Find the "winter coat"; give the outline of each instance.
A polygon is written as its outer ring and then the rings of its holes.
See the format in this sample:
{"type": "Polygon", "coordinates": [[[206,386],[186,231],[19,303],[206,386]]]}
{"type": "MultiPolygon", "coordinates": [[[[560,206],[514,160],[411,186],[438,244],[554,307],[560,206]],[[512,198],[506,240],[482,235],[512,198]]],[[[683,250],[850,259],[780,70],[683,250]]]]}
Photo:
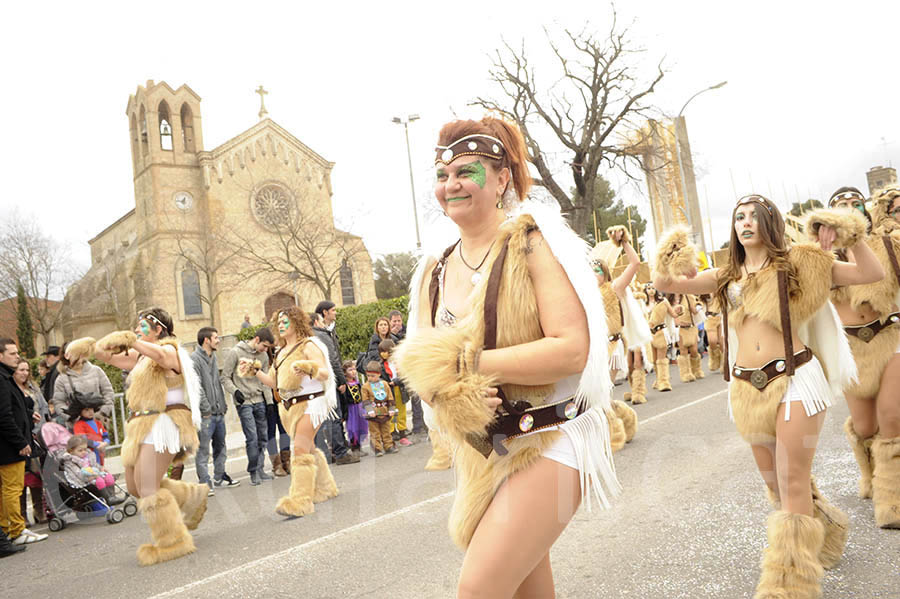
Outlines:
{"type": "MultiPolygon", "coordinates": [[[[241,341],[233,348],[225,352],[220,380],[225,392],[234,397],[235,391],[240,390],[247,405],[267,402],[263,384],[255,377],[240,377],[236,371],[238,363],[242,358],[252,361],[257,360],[262,364],[261,371],[268,372],[269,358],[266,352],[253,350],[246,341],[241,341]]],[[[234,405],[239,405],[236,399],[234,405]]]]}
{"type": "Polygon", "coordinates": [[[195,370],[200,380],[201,393],[200,404],[200,411],[203,418],[212,415],[223,415],[227,413],[228,406],[226,402],[215,353],[208,355],[199,345],[191,355],[195,370]]]}
{"type": "Polygon", "coordinates": [[[0,363],[0,466],[26,460],[25,456],[18,454],[21,450],[30,445],[32,437],[32,422],[31,413],[27,408],[26,398],[13,379],[13,369],[4,364],[0,363]]]}
{"type": "Polygon", "coordinates": [[[325,345],[328,349],[328,359],[334,373],[336,386],[339,387],[346,384],[346,379],[341,364],[339,349],[336,344],[336,335],[324,328],[316,327],[312,327],[314,333],[325,345]]]}
{"type": "Polygon", "coordinates": [[[64,415],[75,390],[85,396],[97,396],[102,397],[103,405],[100,410],[101,414],[108,418],[112,417],[113,408],[114,390],[103,369],[88,362],[84,362],[80,373],[66,367],[60,362],[58,366],[59,374],[55,381],[52,401],[57,416],[64,415]]]}
{"type": "Polygon", "coordinates": [[[39,387],[30,381],[27,386],[29,390],[25,395],[30,397],[33,403],[33,411],[37,412],[41,417],[40,421],[34,423],[32,431],[36,436],[39,432],[41,427],[45,422],[51,421],[48,404],[39,387]]]}

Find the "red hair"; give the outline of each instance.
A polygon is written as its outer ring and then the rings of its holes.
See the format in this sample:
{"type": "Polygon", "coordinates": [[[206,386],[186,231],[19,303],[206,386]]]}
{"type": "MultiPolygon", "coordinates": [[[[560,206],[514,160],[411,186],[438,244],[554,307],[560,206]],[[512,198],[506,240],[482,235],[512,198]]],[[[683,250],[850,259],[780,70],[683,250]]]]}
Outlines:
{"type": "Polygon", "coordinates": [[[505,148],[504,156],[501,160],[485,159],[498,171],[505,167],[510,169],[512,183],[520,201],[524,200],[530,188],[532,179],[528,169],[528,158],[525,143],[522,135],[517,126],[503,120],[491,117],[485,117],[479,121],[469,120],[458,120],[447,123],[441,129],[439,134],[438,145],[446,146],[455,141],[465,136],[475,134],[489,135],[500,140],[505,148]]]}

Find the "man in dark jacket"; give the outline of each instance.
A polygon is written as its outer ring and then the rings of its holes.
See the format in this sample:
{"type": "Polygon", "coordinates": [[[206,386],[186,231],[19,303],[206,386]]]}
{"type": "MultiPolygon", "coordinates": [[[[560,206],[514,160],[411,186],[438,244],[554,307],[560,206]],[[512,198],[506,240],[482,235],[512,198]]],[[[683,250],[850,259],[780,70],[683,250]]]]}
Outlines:
{"type": "Polygon", "coordinates": [[[5,556],[19,551],[15,547],[46,539],[47,535],[34,533],[26,528],[21,508],[20,499],[24,486],[25,461],[31,454],[31,433],[33,422],[32,416],[27,407],[26,398],[13,379],[13,374],[20,360],[16,343],[10,338],[0,338],[0,519],[4,535],[0,539],[0,556],[5,556]]]}
{"type": "MultiPolygon", "coordinates": [[[[340,353],[337,335],[335,331],[336,317],[336,308],[334,303],[329,301],[321,301],[316,307],[316,311],[311,317],[311,323],[314,334],[328,347],[328,358],[334,373],[336,389],[338,393],[343,393],[346,387],[346,379],[341,366],[340,353]]],[[[342,419],[329,418],[323,424],[316,436],[316,445],[327,456],[331,455],[332,462],[339,465],[359,462],[359,457],[351,452],[346,441],[342,419]],[[331,445],[331,452],[327,448],[326,443],[331,445]]]]}
{"type": "Polygon", "coordinates": [[[54,393],[56,379],[59,373],[58,366],[60,359],[60,347],[56,346],[50,346],[41,355],[45,357],[48,369],[40,385],[42,394],[45,399],[50,402],[54,393]]]}

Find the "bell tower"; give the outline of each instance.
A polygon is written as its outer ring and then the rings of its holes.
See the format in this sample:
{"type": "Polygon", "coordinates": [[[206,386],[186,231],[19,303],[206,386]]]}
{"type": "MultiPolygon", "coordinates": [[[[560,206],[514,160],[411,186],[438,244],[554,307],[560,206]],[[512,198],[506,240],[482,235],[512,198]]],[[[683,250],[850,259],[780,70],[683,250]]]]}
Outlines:
{"type": "Polygon", "coordinates": [[[201,98],[185,83],[174,91],[167,83],[148,80],[144,86],[138,86],[136,92],[128,98],[126,113],[129,123],[130,144],[132,156],[135,203],[139,242],[167,230],[197,231],[202,229],[201,210],[205,193],[197,154],[203,150],[200,105],[201,98]]]}

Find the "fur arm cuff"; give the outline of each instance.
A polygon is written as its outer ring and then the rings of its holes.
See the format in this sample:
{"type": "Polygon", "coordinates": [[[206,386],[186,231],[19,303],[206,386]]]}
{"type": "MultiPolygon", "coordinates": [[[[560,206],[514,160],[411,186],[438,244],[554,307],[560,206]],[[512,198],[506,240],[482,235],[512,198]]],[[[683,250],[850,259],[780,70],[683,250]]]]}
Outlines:
{"type": "Polygon", "coordinates": [[[318,365],[316,362],[309,360],[296,360],[291,365],[291,370],[299,376],[307,375],[311,378],[317,376],[319,369],[318,365]]]}
{"type": "Polygon", "coordinates": [[[616,225],[610,227],[606,229],[606,233],[609,240],[613,242],[616,247],[621,247],[622,242],[627,242],[632,245],[632,240],[628,230],[624,226],[620,225],[616,225]],[[622,240],[618,241],[614,238],[613,234],[622,231],[622,240]]]}
{"type": "Polygon", "coordinates": [[[656,272],[665,278],[672,279],[695,272],[699,265],[696,247],[690,242],[690,232],[687,228],[678,226],[671,229],[664,234],[657,247],[656,260],[656,272]]]}
{"type": "Polygon", "coordinates": [[[85,337],[74,340],[67,345],[66,350],[66,358],[71,362],[77,361],[79,359],[87,359],[93,356],[96,342],[94,338],[90,337],[85,337]]]}
{"type": "Polygon", "coordinates": [[[239,360],[237,367],[237,372],[240,377],[245,378],[250,378],[255,376],[262,366],[259,360],[251,360],[244,358],[239,360]]]}
{"type": "Polygon", "coordinates": [[[855,245],[865,236],[867,227],[866,219],[856,210],[851,211],[834,209],[818,209],[813,211],[808,215],[806,223],[806,231],[810,240],[818,241],[819,228],[824,225],[833,228],[837,234],[834,244],[834,248],[849,248],[855,245]]]}
{"type": "Polygon", "coordinates": [[[133,346],[137,338],[134,332],[128,331],[117,331],[108,334],[99,340],[96,344],[96,348],[114,355],[120,353],[124,353],[133,346]]]}

